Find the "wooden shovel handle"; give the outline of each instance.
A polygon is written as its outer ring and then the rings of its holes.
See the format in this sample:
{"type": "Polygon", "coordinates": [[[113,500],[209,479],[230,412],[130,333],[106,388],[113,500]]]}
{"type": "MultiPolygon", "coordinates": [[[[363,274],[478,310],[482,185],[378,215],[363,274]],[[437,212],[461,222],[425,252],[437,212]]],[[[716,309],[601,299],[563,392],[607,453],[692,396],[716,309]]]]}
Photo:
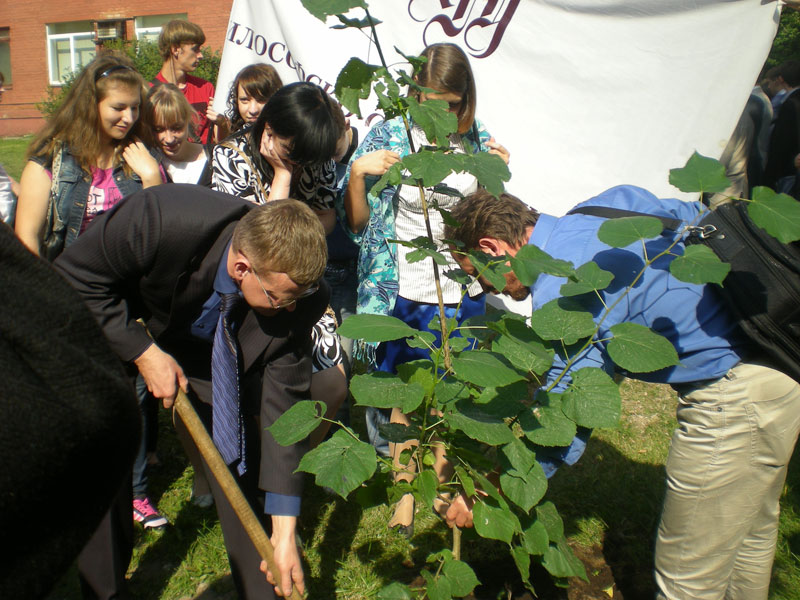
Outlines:
{"type": "MultiPolygon", "coordinates": [[[[274,550],[266,533],[228,468],[191,403],[183,391],[179,390],[174,406],[210,469],[213,476],[220,486],[260,556],[267,564],[270,571],[273,575],[277,586],[281,587],[280,573],[274,562],[274,550]]],[[[303,600],[295,585],[289,600],[303,600]]]]}

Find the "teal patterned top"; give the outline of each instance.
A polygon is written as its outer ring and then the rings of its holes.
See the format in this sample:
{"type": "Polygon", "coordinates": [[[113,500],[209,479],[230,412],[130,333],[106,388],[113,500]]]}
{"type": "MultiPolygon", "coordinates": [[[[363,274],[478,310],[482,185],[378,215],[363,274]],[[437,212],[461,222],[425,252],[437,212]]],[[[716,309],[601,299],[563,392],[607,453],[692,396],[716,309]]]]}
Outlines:
{"type": "MultiPolygon", "coordinates": [[[[357,302],[357,314],[391,315],[399,290],[396,244],[389,243],[388,239],[395,239],[395,208],[393,203],[397,186],[388,186],[377,195],[368,192],[379,177],[367,177],[365,182],[370,215],[368,223],[362,232],[354,234],[346,224],[347,220],[344,208],[343,195],[349,181],[350,171],[349,165],[337,203],[337,212],[346,232],[360,248],[357,269],[358,283],[357,302]]],[[[350,165],[361,156],[383,149],[395,152],[403,158],[411,152],[402,117],[397,117],[387,121],[381,121],[370,130],[351,158],[350,165]]],[[[462,136],[465,149],[474,153],[485,150],[485,143],[491,137],[481,122],[476,119],[474,127],[462,136]]],[[[374,364],[374,345],[366,344],[357,349],[357,357],[374,364]]]]}

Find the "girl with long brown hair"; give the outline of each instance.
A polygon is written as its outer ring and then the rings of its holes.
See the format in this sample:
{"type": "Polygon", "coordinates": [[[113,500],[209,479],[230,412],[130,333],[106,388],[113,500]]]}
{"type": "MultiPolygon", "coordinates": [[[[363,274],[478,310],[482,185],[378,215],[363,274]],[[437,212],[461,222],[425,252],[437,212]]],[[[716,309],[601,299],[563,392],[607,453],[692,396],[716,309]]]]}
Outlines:
{"type": "Polygon", "coordinates": [[[158,162],[148,147],[152,134],[150,126],[139,118],[146,96],[145,82],[127,57],[109,53],[100,55],[90,62],[79,75],[59,108],[32,141],[28,149],[28,161],[22,173],[15,228],[18,237],[32,252],[53,258],[67,245],[71,244],[97,215],[108,210],[124,197],[142,188],[162,183],[163,179],[158,162]],[[51,207],[51,193],[55,201],[51,207]]]}

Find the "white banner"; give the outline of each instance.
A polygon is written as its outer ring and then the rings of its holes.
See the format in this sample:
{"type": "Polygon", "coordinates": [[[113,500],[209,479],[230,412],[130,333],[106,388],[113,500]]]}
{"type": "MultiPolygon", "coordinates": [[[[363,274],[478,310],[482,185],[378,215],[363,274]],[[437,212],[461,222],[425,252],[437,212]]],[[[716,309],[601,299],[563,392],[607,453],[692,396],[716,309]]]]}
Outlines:
{"type": "MultiPolygon", "coordinates": [[[[416,55],[428,44],[446,41],[458,44],[469,54],[478,89],[478,115],[496,139],[510,150],[512,178],[507,189],[542,211],[559,216],[575,204],[617,184],[636,184],[664,197],[680,195],[667,181],[669,168],[682,166],[694,150],[718,158],[738,119],[775,35],[780,11],[777,1],[759,0],[435,0],[369,0],[370,13],[382,22],[376,29],[389,66],[403,61],[393,48],[416,55]]],[[[380,60],[367,35],[359,30],[333,30],[309,14],[298,0],[234,0],[218,78],[215,108],[221,112],[231,83],[240,68],[258,61],[274,65],[285,83],[300,79],[317,83],[331,93],[339,71],[352,55],[374,65],[380,60]]],[[[366,124],[354,121],[363,136],[376,116],[372,100],[361,103],[366,124]]],[[[350,16],[363,18],[362,10],[354,10],[350,16]]]]}

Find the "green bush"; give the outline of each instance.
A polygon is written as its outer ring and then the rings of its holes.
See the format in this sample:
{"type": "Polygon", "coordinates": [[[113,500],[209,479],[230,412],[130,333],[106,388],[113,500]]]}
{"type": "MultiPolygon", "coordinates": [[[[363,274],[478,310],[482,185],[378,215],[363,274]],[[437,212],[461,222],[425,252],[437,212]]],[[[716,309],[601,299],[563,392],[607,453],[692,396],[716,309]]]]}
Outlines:
{"type": "Polygon", "coordinates": [[[800,12],[784,7],[781,16],[779,27],[770,52],[764,66],[765,71],[786,61],[800,58],[800,12]]]}
{"type": "MultiPolygon", "coordinates": [[[[154,79],[163,64],[155,42],[134,40],[130,41],[120,40],[113,40],[104,44],[104,49],[123,53],[130,57],[136,68],[142,75],[147,82],[154,79]]],[[[47,118],[53,115],[60,105],[80,72],[76,71],[67,75],[62,86],[49,86],[47,90],[47,97],[41,102],[36,104],[36,108],[47,118]]],[[[212,82],[216,82],[221,58],[221,51],[205,48],[203,52],[203,57],[193,75],[212,82]]]]}

